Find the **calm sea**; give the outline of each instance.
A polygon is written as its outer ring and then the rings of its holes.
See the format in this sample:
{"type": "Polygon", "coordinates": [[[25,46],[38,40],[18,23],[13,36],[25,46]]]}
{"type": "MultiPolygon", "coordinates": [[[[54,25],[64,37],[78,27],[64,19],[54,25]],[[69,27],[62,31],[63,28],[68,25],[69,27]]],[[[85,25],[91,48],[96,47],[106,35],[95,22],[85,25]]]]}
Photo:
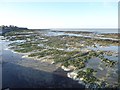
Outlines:
{"type": "MultiPolygon", "coordinates": [[[[120,33],[120,31],[117,29],[52,29],[50,30],[63,31],[85,31],[90,32],[103,33],[120,33]]],[[[2,34],[2,31],[0,31],[0,34],[2,34]]]]}
{"type": "Polygon", "coordinates": [[[90,32],[103,33],[116,33],[120,32],[120,31],[117,30],[119,29],[53,29],[51,30],[62,31],[85,31],[90,32]]]}

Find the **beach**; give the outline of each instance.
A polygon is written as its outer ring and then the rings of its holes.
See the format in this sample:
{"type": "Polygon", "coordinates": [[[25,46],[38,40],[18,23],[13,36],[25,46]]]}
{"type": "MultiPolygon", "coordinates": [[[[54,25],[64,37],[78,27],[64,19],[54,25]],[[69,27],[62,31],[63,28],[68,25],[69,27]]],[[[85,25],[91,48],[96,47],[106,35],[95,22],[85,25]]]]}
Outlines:
{"type": "MultiPolygon", "coordinates": [[[[117,85],[117,66],[116,64],[118,60],[117,59],[117,52],[118,50],[117,45],[118,39],[117,41],[112,39],[104,39],[100,36],[101,39],[92,38],[94,33],[80,32],[71,32],[66,34],[66,32],[52,31],[38,31],[30,30],[29,32],[25,31],[18,35],[15,34],[19,33],[17,32],[11,36],[7,35],[5,40],[1,40],[3,49],[2,56],[3,65],[2,69],[3,81],[3,88],[10,87],[10,88],[15,87],[32,87],[30,88],[37,87],[52,87],[50,88],[57,87],[77,87],[81,88],[86,87],[90,87],[94,84],[89,84],[86,79],[90,79],[90,82],[94,82],[95,84],[94,88],[95,87],[101,87],[101,85],[102,81],[106,80],[106,86],[108,85],[112,86],[117,85]],[[87,77],[83,78],[85,76],[78,76],[80,72],[91,74],[91,77],[87,77]],[[16,77],[13,79],[15,79],[13,83],[10,83],[12,77],[16,77]],[[114,68],[114,76],[116,77],[111,76],[114,68]],[[93,72],[89,72],[86,70],[93,70],[93,72]],[[24,85],[19,85],[22,81],[24,85]],[[93,81],[94,80],[89,78],[95,78],[97,78],[93,81]],[[71,33],[79,33],[76,35],[71,33]],[[28,34],[30,32],[34,32],[32,33],[28,34]],[[91,37],[86,37],[87,35],[91,37]],[[115,82],[110,82],[112,80],[115,82]],[[100,79],[97,81],[95,80],[100,79]]],[[[97,37],[97,34],[94,35],[97,37]]]]}

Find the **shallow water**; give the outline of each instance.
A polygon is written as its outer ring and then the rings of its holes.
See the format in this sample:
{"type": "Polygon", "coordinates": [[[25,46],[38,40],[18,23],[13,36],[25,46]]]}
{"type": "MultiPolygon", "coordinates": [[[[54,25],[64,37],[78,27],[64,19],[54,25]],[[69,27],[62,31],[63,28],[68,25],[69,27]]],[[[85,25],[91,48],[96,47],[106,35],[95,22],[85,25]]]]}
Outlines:
{"type": "Polygon", "coordinates": [[[62,31],[85,31],[90,32],[103,33],[118,33],[118,29],[53,29],[51,30],[62,31]]]}
{"type": "Polygon", "coordinates": [[[110,51],[118,52],[118,50],[119,46],[102,46],[96,45],[96,47],[87,46],[88,49],[95,50],[96,51],[97,50],[110,51]]]}
{"type": "Polygon", "coordinates": [[[44,35],[49,36],[57,36],[64,35],[71,36],[84,37],[89,38],[102,39],[107,40],[105,39],[109,40],[107,39],[112,40],[118,41],[118,39],[108,38],[102,37],[98,37],[93,35],[94,33],[89,35],[77,34],[71,33],[59,32],[55,31],[57,32],[47,31],[49,32],[44,32],[44,35]]]}
{"type": "Polygon", "coordinates": [[[106,68],[105,63],[101,62],[102,61],[98,58],[93,58],[87,61],[89,62],[87,63],[85,69],[88,68],[92,68],[98,72],[94,75],[99,79],[102,80],[106,79],[107,81],[106,82],[112,85],[115,84],[119,83],[118,82],[118,74],[116,73],[118,69],[118,65],[114,66],[116,67],[109,68],[111,67],[107,67],[106,68]],[[108,74],[109,76],[110,77],[107,76],[108,74]]]}

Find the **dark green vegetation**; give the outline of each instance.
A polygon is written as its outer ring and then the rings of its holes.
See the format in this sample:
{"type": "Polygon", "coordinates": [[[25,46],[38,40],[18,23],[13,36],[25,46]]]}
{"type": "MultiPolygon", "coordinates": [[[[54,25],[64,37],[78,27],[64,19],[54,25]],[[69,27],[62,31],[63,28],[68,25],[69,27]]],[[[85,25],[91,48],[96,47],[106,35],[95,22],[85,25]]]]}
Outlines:
{"type": "MultiPolygon", "coordinates": [[[[61,63],[61,65],[66,67],[69,68],[69,66],[73,66],[75,70],[78,70],[77,77],[79,78],[83,78],[83,81],[87,84],[95,84],[102,83],[103,81],[98,79],[97,76],[94,75],[94,73],[96,73],[101,70],[95,71],[94,68],[85,68],[87,67],[86,65],[90,59],[97,58],[99,58],[103,65],[104,64],[105,64],[109,72],[109,67],[112,68],[114,68],[117,64],[119,62],[105,58],[105,55],[111,56],[115,54],[110,51],[108,53],[107,51],[97,50],[96,51],[87,49],[87,46],[93,46],[97,49],[96,44],[97,44],[101,46],[108,46],[113,45],[118,46],[119,41],[99,39],[83,37],[71,36],[64,35],[58,36],[47,36],[43,34],[46,32],[40,31],[42,32],[35,30],[23,30],[21,31],[15,31],[9,32],[5,34],[6,39],[8,39],[11,41],[13,41],[13,43],[9,44],[10,48],[17,52],[24,53],[28,53],[28,57],[35,57],[39,58],[49,56],[55,63],[56,64],[61,63]],[[85,70],[85,71],[83,70],[84,68],[85,70]]],[[[81,33],[85,35],[90,34],[88,33],[83,33],[83,32],[81,33]]],[[[100,84],[97,86],[99,87],[102,85],[100,84]]]]}
{"type": "Polygon", "coordinates": [[[112,67],[118,64],[117,61],[106,59],[108,58],[104,58],[104,56],[99,56],[99,58],[107,65],[105,66],[112,67]]]}
{"type": "Polygon", "coordinates": [[[93,74],[93,73],[97,72],[93,70],[95,69],[87,68],[86,71],[79,71],[77,77],[79,78],[83,78],[83,81],[86,83],[91,83],[89,84],[94,83],[99,81],[93,74]]]}

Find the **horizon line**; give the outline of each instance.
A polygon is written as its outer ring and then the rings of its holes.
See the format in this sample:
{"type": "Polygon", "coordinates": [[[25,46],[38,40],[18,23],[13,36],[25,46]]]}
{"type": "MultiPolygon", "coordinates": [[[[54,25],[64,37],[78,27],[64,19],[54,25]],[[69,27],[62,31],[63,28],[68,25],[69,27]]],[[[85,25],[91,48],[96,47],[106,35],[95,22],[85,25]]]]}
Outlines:
{"type": "Polygon", "coordinates": [[[85,28],[87,27],[83,28],[82,27],[80,28],[81,27],[76,28],[78,27],[74,28],[65,28],[67,27],[63,28],[64,27],[60,28],[59,27],[57,28],[30,28],[26,26],[22,26],[12,25],[0,25],[1,26],[9,26],[7,27],[11,26],[22,27],[30,29],[120,29],[119,27],[91,27],[85,28]]]}

